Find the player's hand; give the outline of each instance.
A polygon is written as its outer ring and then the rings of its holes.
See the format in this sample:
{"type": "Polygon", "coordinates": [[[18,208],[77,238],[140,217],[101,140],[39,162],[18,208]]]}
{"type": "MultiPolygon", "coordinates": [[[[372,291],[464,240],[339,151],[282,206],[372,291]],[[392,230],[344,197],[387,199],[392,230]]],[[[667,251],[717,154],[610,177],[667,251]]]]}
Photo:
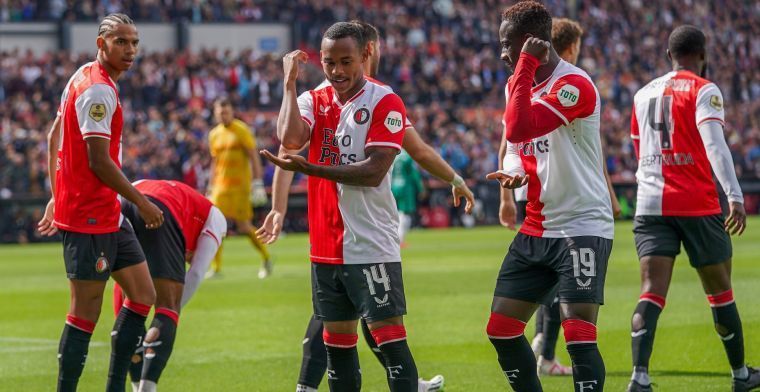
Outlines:
{"type": "Polygon", "coordinates": [[[506,227],[511,230],[516,230],[516,224],[517,220],[516,215],[516,205],[513,201],[511,202],[507,202],[501,201],[499,209],[499,220],[502,226],[506,227]]]}
{"type": "Polygon", "coordinates": [[[145,227],[148,229],[156,229],[160,227],[164,222],[163,212],[153,203],[149,201],[143,205],[138,207],[139,213],[145,223],[145,227]]]}
{"type": "Polygon", "coordinates": [[[267,204],[268,198],[264,184],[261,179],[255,179],[252,183],[251,197],[251,201],[255,208],[267,204]]]}
{"type": "Polygon", "coordinates": [[[279,167],[285,170],[299,172],[307,174],[307,171],[310,165],[306,159],[299,155],[289,154],[284,154],[278,157],[265,150],[261,150],[260,155],[279,167]]]}
{"type": "Polygon", "coordinates": [[[743,203],[735,202],[730,202],[730,212],[728,216],[725,221],[725,231],[731,235],[741,235],[744,231],[746,227],[746,212],[743,203]]]}
{"type": "Polygon", "coordinates": [[[473,209],[475,200],[473,192],[469,188],[466,184],[463,183],[458,186],[452,186],[452,194],[454,202],[454,207],[459,207],[462,197],[466,200],[465,211],[466,214],[471,214],[473,209]]]}
{"type": "Polygon", "coordinates": [[[38,223],[38,230],[42,236],[51,236],[57,233],[58,231],[57,227],[53,224],[54,218],[55,199],[51,198],[48,203],[45,209],[44,214],[42,218],[38,223]]]}
{"type": "Polygon", "coordinates": [[[286,54],[283,58],[284,81],[286,85],[293,83],[297,80],[298,75],[299,71],[299,63],[305,63],[308,59],[308,55],[304,51],[296,50],[286,54]]]}
{"type": "Polygon", "coordinates": [[[284,214],[274,210],[271,210],[267,215],[261,227],[256,232],[257,237],[266,244],[273,244],[278,238],[282,229],[284,217],[284,214]]]}
{"type": "Polygon", "coordinates": [[[510,189],[514,189],[519,188],[527,184],[529,180],[529,175],[522,176],[520,175],[511,176],[502,171],[498,171],[490,173],[486,176],[486,179],[491,180],[497,180],[503,188],[510,189]]]}
{"type": "Polygon", "coordinates": [[[535,57],[539,60],[541,64],[545,64],[548,62],[549,54],[549,49],[551,46],[550,42],[542,40],[536,37],[529,37],[525,42],[523,46],[522,51],[531,55],[535,57]]]}
{"type": "Polygon", "coordinates": [[[622,210],[619,202],[617,198],[613,195],[611,195],[611,206],[612,204],[613,217],[616,219],[620,218],[622,214],[622,210]]]}

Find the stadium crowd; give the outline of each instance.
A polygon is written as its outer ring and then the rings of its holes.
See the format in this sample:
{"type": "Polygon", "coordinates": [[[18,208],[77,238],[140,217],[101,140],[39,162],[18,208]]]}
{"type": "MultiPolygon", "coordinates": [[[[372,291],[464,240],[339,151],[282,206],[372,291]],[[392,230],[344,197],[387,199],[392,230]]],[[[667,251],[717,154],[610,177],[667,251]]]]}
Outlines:
{"type": "MultiPolygon", "coordinates": [[[[186,20],[192,23],[223,21],[228,22],[275,21],[293,24],[296,44],[311,54],[311,65],[304,75],[309,81],[300,85],[317,85],[322,77],[318,59],[318,44],[322,31],[334,21],[358,18],[377,25],[385,39],[379,79],[392,85],[409,106],[409,115],[418,130],[463,177],[479,180],[496,167],[507,70],[498,58],[497,30],[502,2],[494,0],[463,1],[447,0],[417,1],[348,1],[300,0],[296,2],[264,1],[157,1],[151,0],[49,1],[0,0],[0,22],[47,20],[93,21],[109,12],[128,12],[139,22],[186,20]]],[[[559,1],[548,1],[552,14],[575,17],[585,29],[579,65],[593,77],[603,99],[603,129],[609,170],[614,181],[631,183],[637,166],[628,130],[632,95],[643,83],[670,70],[664,45],[673,26],[687,22],[701,27],[708,33],[710,60],[709,78],[720,86],[726,101],[726,134],[739,178],[760,178],[760,41],[750,37],[760,35],[760,25],[750,22],[760,17],[760,6],[741,0],[714,2],[691,0],[665,0],[656,8],[643,6],[642,0],[578,1],[576,10],[559,1]]],[[[143,53],[135,66],[119,84],[125,112],[124,171],[130,179],[149,178],[180,179],[203,191],[206,185],[208,162],[207,134],[214,124],[209,104],[218,96],[229,95],[238,107],[238,115],[255,130],[260,148],[276,149],[275,123],[282,92],[282,70],[280,58],[250,51],[238,53],[215,49],[198,52],[143,53]]],[[[0,52],[0,199],[28,196],[43,196],[47,193],[46,134],[54,117],[64,84],[77,67],[92,58],[93,53],[56,52],[39,55],[19,50],[0,52]]],[[[267,168],[266,182],[271,182],[272,166],[267,168]]]]}

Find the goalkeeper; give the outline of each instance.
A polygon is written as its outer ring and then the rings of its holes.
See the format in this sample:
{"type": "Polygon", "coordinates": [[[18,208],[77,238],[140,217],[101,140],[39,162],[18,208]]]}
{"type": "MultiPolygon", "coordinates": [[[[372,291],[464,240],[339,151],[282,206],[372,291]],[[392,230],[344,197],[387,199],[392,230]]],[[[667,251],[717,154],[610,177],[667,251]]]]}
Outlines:
{"type": "MultiPolygon", "coordinates": [[[[209,146],[212,159],[210,173],[208,195],[212,203],[219,208],[227,219],[235,222],[238,232],[246,235],[257,250],[261,253],[263,261],[257,277],[264,279],[272,273],[272,260],[267,248],[256,236],[256,228],[252,225],[253,211],[251,205],[258,206],[267,204],[267,195],[262,181],[263,171],[259,155],[256,152],[256,141],[249,127],[242,121],[235,118],[232,103],[226,98],[219,98],[214,103],[214,116],[218,123],[209,134],[209,146]]],[[[206,277],[210,277],[220,273],[222,261],[222,247],[220,247],[206,277]]]]}

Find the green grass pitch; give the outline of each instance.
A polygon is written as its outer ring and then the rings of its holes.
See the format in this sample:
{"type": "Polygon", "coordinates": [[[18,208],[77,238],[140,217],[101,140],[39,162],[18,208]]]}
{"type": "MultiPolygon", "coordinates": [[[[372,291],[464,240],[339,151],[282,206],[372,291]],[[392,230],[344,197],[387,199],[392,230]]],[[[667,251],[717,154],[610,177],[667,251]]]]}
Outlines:
{"type": "MultiPolygon", "coordinates": [[[[226,241],[223,278],[206,281],[183,313],[173,356],[159,384],[162,391],[294,391],[300,365],[301,341],[311,308],[306,235],[287,235],[271,248],[276,257],[275,276],[263,281],[256,278],[259,258],[247,241],[239,237],[226,241]]],[[[403,251],[405,282],[409,313],[406,319],[409,341],[421,375],[427,377],[440,373],[446,376],[446,391],[492,391],[509,390],[484,331],[496,275],[513,233],[498,226],[473,229],[413,231],[408,238],[409,247],[403,251]]],[[[0,247],[0,391],[54,391],[57,371],[56,350],[69,300],[60,244],[0,247]]],[[[710,310],[695,273],[683,255],[678,259],[666,309],[660,320],[651,368],[659,391],[730,391],[729,368],[720,342],[713,329],[710,310]]],[[[631,373],[629,321],[639,292],[639,276],[630,222],[616,225],[616,236],[606,283],[606,305],[600,310],[599,343],[607,368],[607,391],[623,391],[631,373]]],[[[760,267],[760,218],[750,219],[748,233],[734,241],[734,288],[743,321],[748,363],[760,363],[760,306],[760,267]]],[[[109,355],[109,332],[113,322],[109,294],[93,338],[87,363],[80,385],[80,391],[100,391],[104,389],[109,355]]],[[[359,347],[366,391],[387,391],[383,371],[362,341],[359,347]]],[[[545,391],[572,391],[572,378],[543,378],[545,391]]],[[[564,363],[570,363],[561,336],[557,354],[564,363]]],[[[533,325],[526,330],[532,338],[533,325]]]]}

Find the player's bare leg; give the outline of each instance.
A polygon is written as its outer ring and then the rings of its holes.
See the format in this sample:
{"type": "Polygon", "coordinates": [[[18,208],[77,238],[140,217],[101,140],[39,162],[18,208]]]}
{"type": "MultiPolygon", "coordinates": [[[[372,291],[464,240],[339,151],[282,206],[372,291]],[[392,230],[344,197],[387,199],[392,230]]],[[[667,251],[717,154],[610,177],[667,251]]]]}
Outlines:
{"type": "Polygon", "coordinates": [[[116,319],[111,335],[111,342],[112,348],[107,391],[124,391],[127,373],[135,350],[141,344],[145,328],[145,321],[150,310],[155,302],[156,294],[146,262],[142,262],[112,272],[112,276],[121,287],[126,296],[124,303],[116,319]]]}
{"type": "Polygon", "coordinates": [[[328,359],[327,375],[329,387],[331,391],[348,392],[361,391],[361,374],[356,346],[358,340],[357,329],[358,320],[350,320],[348,321],[342,321],[324,322],[324,328],[323,337],[328,359]]]}
{"type": "Polygon", "coordinates": [[[733,295],[731,283],[731,274],[732,264],[730,259],[722,263],[704,266],[696,268],[711,307],[716,330],[724,346],[733,373],[733,391],[748,391],[760,386],[760,370],[747,367],[744,361],[744,346],[742,324],[733,295]]]}
{"type": "Polygon", "coordinates": [[[262,256],[262,264],[258,274],[258,277],[262,279],[271,275],[273,266],[272,263],[271,256],[266,245],[257,238],[256,229],[251,223],[246,220],[237,221],[237,226],[241,232],[247,236],[253,245],[259,252],[262,256]]]}
{"type": "Polygon", "coordinates": [[[667,256],[645,256],[640,259],[641,291],[639,301],[633,313],[631,324],[633,370],[629,391],[649,391],[651,382],[648,374],[649,362],[652,352],[658,319],[666,303],[666,298],[671,280],[675,259],[667,256]]]}
{"type": "Polygon", "coordinates": [[[65,326],[61,337],[58,354],[59,365],[58,386],[58,391],[75,391],[88,353],[88,346],[102,307],[103,293],[106,281],[84,280],[69,279],[71,296],[70,306],[65,326]]]}
{"type": "Polygon", "coordinates": [[[161,374],[171,355],[176,334],[180,311],[182,295],[184,287],[182,283],[173,280],[157,278],[153,280],[157,294],[154,318],[143,341],[144,351],[144,361],[139,392],[154,392],[161,374]]]}
{"type": "Polygon", "coordinates": [[[597,345],[597,331],[596,327],[599,305],[594,303],[560,303],[560,310],[565,338],[568,352],[571,356],[575,392],[603,391],[605,379],[605,366],[597,345]]]}
{"type": "Polygon", "coordinates": [[[487,333],[490,340],[497,352],[499,363],[512,389],[516,391],[543,391],[536,371],[536,360],[529,342],[524,335],[525,326],[537,309],[539,305],[535,303],[502,297],[494,296],[491,308],[491,315],[487,327],[487,333]]]}
{"type": "Polygon", "coordinates": [[[375,341],[383,356],[387,374],[388,382],[391,391],[398,392],[414,392],[418,391],[418,371],[407,342],[405,329],[402,316],[398,316],[369,323],[367,325],[375,341]]]}

